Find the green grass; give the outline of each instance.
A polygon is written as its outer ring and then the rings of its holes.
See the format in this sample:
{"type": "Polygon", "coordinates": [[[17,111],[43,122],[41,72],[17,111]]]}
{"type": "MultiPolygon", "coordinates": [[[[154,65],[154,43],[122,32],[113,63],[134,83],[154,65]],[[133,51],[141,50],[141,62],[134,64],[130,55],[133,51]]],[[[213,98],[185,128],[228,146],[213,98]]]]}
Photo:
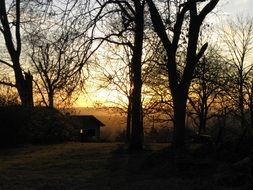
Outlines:
{"type": "MultiPolygon", "coordinates": [[[[220,179],[224,178],[226,172],[219,172],[213,173],[208,170],[199,170],[191,167],[186,176],[179,176],[183,173],[175,173],[169,160],[168,155],[164,154],[162,149],[167,145],[163,144],[156,144],[152,145],[145,151],[138,153],[128,153],[121,144],[113,143],[67,143],[62,144],[43,146],[26,146],[18,148],[1,150],[0,155],[0,190],[21,190],[25,189],[38,190],[93,190],[138,190],[142,189],[146,190],[181,189],[218,189],[241,189],[241,187],[250,187],[244,184],[234,187],[220,184],[220,179]],[[197,172],[203,172],[199,175],[191,175],[197,172]],[[209,171],[211,175],[201,175],[209,171]]],[[[217,164],[212,161],[211,164],[217,164]]]]}

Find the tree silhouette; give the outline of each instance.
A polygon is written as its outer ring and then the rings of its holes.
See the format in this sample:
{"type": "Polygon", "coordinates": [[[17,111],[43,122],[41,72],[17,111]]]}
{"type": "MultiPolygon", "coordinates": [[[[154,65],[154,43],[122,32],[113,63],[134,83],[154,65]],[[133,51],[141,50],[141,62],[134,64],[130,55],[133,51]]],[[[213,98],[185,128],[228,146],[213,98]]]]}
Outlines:
{"type": "Polygon", "coordinates": [[[227,24],[222,28],[221,35],[222,41],[225,46],[224,47],[225,52],[226,60],[231,67],[232,72],[228,73],[229,77],[234,79],[232,89],[231,87],[232,93],[230,98],[234,100],[236,108],[239,110],[240,122],[241,127],[243,130],[240,140],[239,145],[246,134],[247,129],[245,112],[246,104],[245,99],[246,97],[245,88],[247,85],[247,79],[251,77],[249,75],[252,73],[253,65],[248,63],[251,54],[253,50],[253,23],[252,18],[249,17],[237,16],[236,19],[229,20],[227,24]]]}
{"type": "Polygon", "coordinates": [[[9,67],[13,70],[15,78],[15,84],[11,83],[6,83],[5,81],[1,81],[0,83],[6,85],[14,87],[17,89],[22,105],[29,106],[33,106],[33,95],[32,82],[33,78],[31,72],[24,72],[20,63],[21,47],[22,43],[21,38],[21,1],[19,0],[13,1],[10,5],[7,11],[7,4],[5,0],[0,1],[0,30],[3,35],[6,47],[8,51],[10,57],[11,63],[5,60],[0,59],[0,63],[5,65],[9,67]],[[14,14],[12,23],[9,19],[9,12],[14,14]]]}
{"type": "Polygon", "coordinates": [[[122,30],[118,31],[111,31],[112,33],[104,36],[103,39],[104,40],[121,45],[122,45],[122,41],[119,43],[112,39],[113,37],[122,36],[127,29],[127,31],[131,30],[130,35],[128,35],[127,42],[123,42],[123,44],[130,46],[132,53],[130,64],[131,78],[133,87],[132,92],[131,120],[131,136],[129,144],[129,148],[133,150],[139,150],[143,148],[143,130],[142,107],[141,100],[142,80],[141,76],[142,72],[142,55],[144,32],[144,13],[145,1],[140,0],[122,1],[113,1],[109,0],[102,3],[100,1],[101,8],[95,20],[95,23],[103,18],[103,17],[108,19],[108,15],[112,13],[121,13],[122,17],[122,21],[123,25],[122,30]],[[107,7],[109,5],[114,5],[111,10],[106,10],[104,14],[103,12],[107,7]]]}
{"type": "Polygon", "coordinates": [[[44,10],[46,5],[40,5],[38,11],[34,8],[30,16],[38,20],[26,25],[26,41],[29,52],[27,53],[31,60],[31,65],[37,75],[35,83],[44,104],[49,107],[53,107],[57,104],[55,103],[62,104],[73,98],[72,95],[82,88],[84,81],[86,78],[83,71],[83,67],[87,64],[89,59],[94,52],[92,46],[92,41],[88,35],[89,27],[89,12],[86,8],[86,3],[78,3],[74,1],[70,1],[62,4],[60,8],[57,6],[57,2],[52,2],[50,5],[50,11],[43,11],[39,14],[43,15],[44,19],[38,19],[38,13],[41,9],[44,10]],[[81,20],[82,17],[86,17],[84,21],[81,20]]]}
{"type": "MultiPolygon", "coordinates": [[[[207,43],[202,46],[198,52],[197,47],[199,36],[200,28],[205,18],[214,8],[219,1],[220,0],[211,0],[200,8],[199,5],[203,0],[190,0],[180,4],[177,10],[175,22],[172,28],[171,32],[173,33],[172,37],[168,35],[165,23],[164,24],[162,16],[159,12],[155,4],[152,0],[147,0],[152,21],[155,31],[161,40],[164,48],[166,52],[167,64],[166,63],[169,81],[169,85],[173,101],[174,121],[174,147],[181,147],[184,145],[185,133],[185,127],[186,105],[188,96],[188,92],[196,65],[201,57],[202,57],[208,45],[207,43]],[[179,49],[180,37],[182,32],[182,28],[186,19],[187,16],[188,18],[187,45],[186,60],[185,60],[183,72],[181,76],[179,74],[178,67],[178,63],[176,58],[177,52],[179,49]]],[[[171,7],[168,8],[172,11],[171,7]]]]}
{"type": "Polygon", "coordinates": [[[122,41],[122,45],[115,44],[110,42],[106,44],[106,48],[109,53],[105,55],[100,55],[102,60],[98,59],[96,67],[98,70],[99,75],[96,77],[100,84],[99,87],[100,88],[108,90],[112,93],[116,92],[118,95],[112,95],[114,98],[114,100],[108,101],[119,109],[122,113],[126,114],[126,129],[125,131],[126,133],[124,138],[128,144],[130,140],[131,130],[131,124],[132,116],[131,118],[132,102],[132,77],[130,69],[131,53],[131,49],[128,45],[124,45],[124,41],[123,37],[119,37],[122,41]],[[103,60],[108,60],[107,64],[103,64],[103,60]]]}
{"type": "Polygon", "coordinates": [[[194,77],[191,84],[189,92],[189,105],[192,109],[187,112],[190,112],[193,119],[197,125],[199,130],[198,129],[199,134],[206,132],[207,121],[211,119],[216,116],[218,111],[220,107],[221,96],[225,96],[225,91],[224,87],[227,80],[225,76],[226,68],[224,65],[224,62],[218,51],[216,47],[209,47],[206,54],[201,59],[195,70],[194,77]]]}

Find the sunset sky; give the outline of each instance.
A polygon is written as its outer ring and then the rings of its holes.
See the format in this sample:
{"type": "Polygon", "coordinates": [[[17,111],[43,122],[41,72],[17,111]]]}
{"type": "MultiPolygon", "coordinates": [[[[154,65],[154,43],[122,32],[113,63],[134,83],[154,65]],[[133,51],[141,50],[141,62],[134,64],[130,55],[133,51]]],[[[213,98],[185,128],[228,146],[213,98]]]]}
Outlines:
{"type": "MultiPolygon", "coordinates": [[[[245,16],[249,15],[253,16],[253,10],[252,12],[253,6],[253,0],[221,0],[216,8],[217,13],[219,13],[215,15],[217,16],[223,20],[226,20],[227,18],[236,17],[234,16],[239,15],[243,14],[245,16]]],[[[100,103],[104,104],[106,101],[109,106],[110,102],[114,101],[120,97],[120,94],[118,93],[100,89],[101,90],[89,90],[88,96],[86,95],[82,95],[78,100],[75,105],[75,106],[80,107],[91,107],[95,105],[93,104],[100,103]]],[[[96,84],[92,81],[88,82],[88,88],[92,87],[96,84]]]]}

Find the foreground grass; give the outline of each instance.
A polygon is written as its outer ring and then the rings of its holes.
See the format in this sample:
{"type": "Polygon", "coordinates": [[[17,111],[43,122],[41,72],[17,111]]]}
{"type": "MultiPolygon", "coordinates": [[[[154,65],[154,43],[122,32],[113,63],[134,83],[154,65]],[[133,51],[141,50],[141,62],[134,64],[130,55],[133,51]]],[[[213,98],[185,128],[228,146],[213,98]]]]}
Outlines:
{"type": "MultiPolygon", "coordinates": [[[[213,168],[218,163],[212,162],[210,167],[206,162],[202,160],[203,166],[211,168],[212,170],[199,169],[199,164],[197,168],[189,168],[190,172],[186,175],[174,175],[175,173],[169,164],[162,163],[170,163],[164,154],[159,154],[159,150],[166,146],[159,144],[153,145],[147,150],[140,153],[128,153],[123,149],[119,149],[122,145],[114,143],[68,143],[45,146],[28,146],[12,149],[1,150],[0,155],[0,190],[21,190],[25,189],[38,190],[77,190],[84,189],[95,190],[99,189],[104,190],[135,190],[144,189],[148,190],[179,189],[236,189],[245,189],[249,188],[249,184],[240,184],[235,187],[219,183],[224,178],[224,173],[214,172],[213,168]]],[[[180,164],[184,167],[188,166],[180,164]]]]}

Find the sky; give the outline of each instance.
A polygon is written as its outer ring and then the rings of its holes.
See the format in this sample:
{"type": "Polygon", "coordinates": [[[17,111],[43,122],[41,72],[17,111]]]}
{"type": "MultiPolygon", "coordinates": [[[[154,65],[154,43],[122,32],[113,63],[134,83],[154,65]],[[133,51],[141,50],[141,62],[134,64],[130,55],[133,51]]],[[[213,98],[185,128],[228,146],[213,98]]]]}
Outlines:
{"type": "Polygon", "coordinates": [[[220,0],[219,5],[218,3],[219,9],[220,9],[226,14],[236,16],[234,15],[240,14],[242,13],[247,15],[248,14],[252,16],[253,16],[253,0],[220,0]]]}
{"type": "MultiPolygon", "coordinates": [[[[253,17],[253,0],[220,0],[217,7],[216,8],[215,12],[217,13],[218,17],[224,19],[234,17],[240,14],[241,15],[242,14],[245,16],[249,15],[253,17]]],[[[107,101],[112,99],[115,98],[110,92],[106,92],[105,90],[101,90],[98,92],[99,91],[91,93],[92,95],[88,97],[80,97],[78,101],[76,103],[77,106],[87,106],[89,107],[94,105],[94,103],[93,101],[101,100],[103,99],[107,101]]]]}
{"type": "MultiPolygon", "coordinates": [[[[217,10],[217,14],[222,18],[229,18],[235,16],[239,14],[250,15],[253,17],[253,0],[220,0],[216,9],[217,10]]],[[[89,97],[80,97],[76,104],[76,106],[86,106],[90,107],[94,105],[94,101],[102,100],[103,99],[109,102],[113,100],[114,98],[118,96],[118,94],[114,92],[108,92],[104,90],[99,90],[99,93],[98,91],[92,92],[91,93],[89,97]]]]}

